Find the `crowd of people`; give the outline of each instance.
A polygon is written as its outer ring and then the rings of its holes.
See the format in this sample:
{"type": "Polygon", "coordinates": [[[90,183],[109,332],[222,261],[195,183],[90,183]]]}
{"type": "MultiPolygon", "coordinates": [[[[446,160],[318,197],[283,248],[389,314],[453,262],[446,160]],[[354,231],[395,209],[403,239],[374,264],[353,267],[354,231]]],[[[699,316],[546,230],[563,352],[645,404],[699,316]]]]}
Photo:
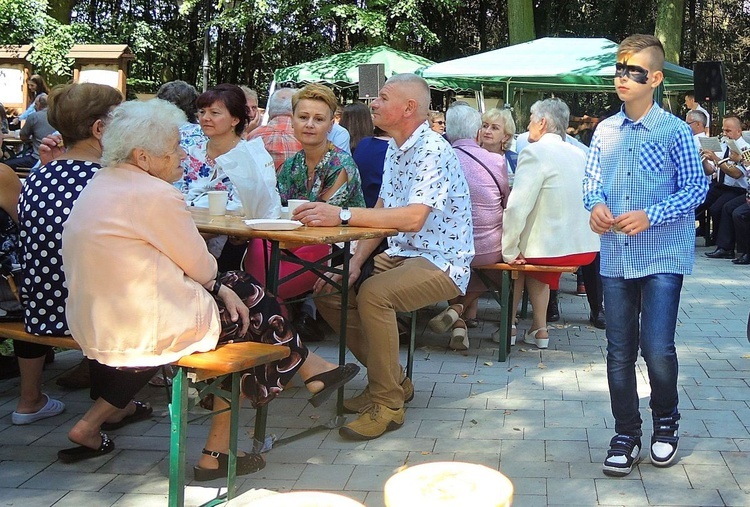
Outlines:
{"type": "MultiPolygon", "coordinates": [[[[11,169],[0,167],[0,175],[16,195],[2,195],[3,265],[19,265],[20,302],[27,331],[39,335],[73,335],[83,350],[93,404],[67,435],[75,447],[59,451],[60,461],[73,462],[110,453],[116,444],[106,433],[151,416],[151,407],[134,399],[159,368],[193,352],[210,350],[227,340],[263,342],[291,347],[290,358],[243,373],[242,393],[255,407],[269,403],[299,372],[316,407],[359,372],[358,364],[335,365],[308,350],[304,341],[322,339],[321,320],[338,332],[342,311],[347,313],[346,345],[367,372],[367,388],[344,402],[344,410],[358,415],[338,430],[345,439],[370,440],[402,427],[415,387],[400,363],[398,314],[448,302],[428,324],[437,333],[449,333],[448,346],[456,351],[470,348],[469,329],[478,326],[477,301],[488,288],[472,274],[472,266],[496,263],[583,266],[593,325],[607,328],[607,368],[616,431],[602,468],[607,475],[627,475],[640,458],[641,430],[634,362],[639,348],[647,361],[654,425],[649,454],[656,467],[672,464],[678,448],[677,371],[674,334],[682,277],[693,269],[695,212],[709,212],[717,232],[715,258],[728,257],[735,244],[750,264],[750,253],[730,224],[748,211],[741,154],[699,152],[691,135],[705,135],[708,114],[692,107],[685,122],[655,106],[652,95],[663,79],[664,52],[657,38],[633,35],[620,45],[614,83],[623,109],[587,133],[586,145],[568,134],[571,110],[557,97],[532,104],[527,132],[519,136],[510,109],[480,111],[458,101],[442,113],[431,112],[428,83],[414,74],[393,75],[370,105],[354,103],[341,110],[331,89],[315,83],[298,90],[280,88],[268,98],[268,123],[262,125],[255,91],[224,83],[201,94],[181,80],[164,84],[154,100],[125,102],[117,90],[98,84],[70,84],[50,90],[45,110],[41,101],[35,106],[58,134],[38,133],[41,165],[21,186],[11,169]],[[312,227],[347,225],[396,229],[393,238],[359,241],[350,261],[350,285],[355,288],[346,308],[329,284],[297,266],[281,264],[281,277],[298,270],[300,275],[269,294],[265,287],[266,244],[198,234],[186,205],[203,205],[209,190],[227,190],[230,210],[241,207],[240,197],[221,162],[256,141],[273,162],[280,200],[305,199],[290,217],[312,227]],[[710,174],[722,176],[708,187],[710,174]],[[290,310],[285,303],[303,299],[290,310]]],[[[22,425],[62,413],[65,404],[43,393],[41,379],[48,348],[15,341],[22,386],[12,423],[22,425]]],[[[517,279],[512,311],[517,310],[524,287],[532,304],[533,320],[519,338],[528,345],[549,348],[548,310],[560,281],[560,274],[530,273],[517,279]]],[[[215,416],[194,474],[198,481],[227,475],[229,413],[215,416]]],[[[263,468],[263,456],[247,452],[238,458],[238,475],[263,468]]],[[[724,118],[724,135],[743,148],[738,117],[724,118]]],[[[328,247],[299,247],[294,254],[312,260],[328,255],[328,247]]],[[[219,411],[227,405],[215,397],[212,408],[219,411]]]]}

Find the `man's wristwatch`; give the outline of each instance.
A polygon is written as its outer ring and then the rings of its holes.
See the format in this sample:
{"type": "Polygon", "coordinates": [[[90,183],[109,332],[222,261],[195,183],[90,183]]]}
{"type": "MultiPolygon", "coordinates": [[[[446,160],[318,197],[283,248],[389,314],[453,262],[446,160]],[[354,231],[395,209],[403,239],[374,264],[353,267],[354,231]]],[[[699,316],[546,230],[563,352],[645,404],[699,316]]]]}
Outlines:
{"type": "Polygon", "coordinates": [[[341,208],[339,215],[341,221],[341,225],[344,226],[348,226],[350,220],[352,215],[351,211],[347,208],[349,207],[345,205],[341,208]]]}

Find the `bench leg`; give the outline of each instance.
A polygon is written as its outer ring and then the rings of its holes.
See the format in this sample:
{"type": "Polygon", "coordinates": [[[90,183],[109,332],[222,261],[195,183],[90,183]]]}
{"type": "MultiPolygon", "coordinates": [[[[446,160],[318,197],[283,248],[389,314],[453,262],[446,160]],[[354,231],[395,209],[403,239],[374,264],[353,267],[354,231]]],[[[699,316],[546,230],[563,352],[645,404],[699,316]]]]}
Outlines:
{"type": "MultiPolygon", "coordinates": [[[[342,270],[341,297],[340,327],[339,346],[339,365],[344,365],[346,362],[346,349],[347,351],[346,339],[348,320],[348,306],[350,294],[349,293],[349,284],[345,282],[349,277],[349,272],[351,253],[351,242],[345,242],[343,248],[342,270]]],[[[337,406],[336,413],[340,418],[344,413],[344,387],[342,386],[337,393],[337,406]]]]}
{"type": "Polygon", "coordinates": [[[188,388],[188,382],[185,368],[179,367],[173,380],[172,399],[169,409],[171,425],[170,442],[170,455],[169,498],[168,503],[169,507],[184,507],[185,472],[186,468],[186,454],[185,450],[186,444],[187,418],[188,388]]]}
{"type": "Polygon", "coordinates": [[[513,299],[513,282],[510,271],[503,271],[500,296],[501,312],[501,321],[499,327],[499,350],[498,361],[503,362],[507,361],[510,351],[510,341],[512,325],[515,315],[515,309],[511,308],[513,299]]]}
{"type": "Polygon", "coordinates": [[[236,469],[238,439],[239,421],[239,416],[241,408],[240,393],[240,381],[242,372],[234,372],[232,375],[232,387],[230,417],[229,454],[228,464],[227,493],[226,497],[227,501],[231,500],[235,495],[236,469]]]}
{"type": "Polygon", "coordinates": [[[406,376],[413,380],[413,366],[415,346],[416,332],[417,315],[417,311],[413,311],[411,314],[411,321],[410,340],[408,348],[407,359],[406,376]]]}

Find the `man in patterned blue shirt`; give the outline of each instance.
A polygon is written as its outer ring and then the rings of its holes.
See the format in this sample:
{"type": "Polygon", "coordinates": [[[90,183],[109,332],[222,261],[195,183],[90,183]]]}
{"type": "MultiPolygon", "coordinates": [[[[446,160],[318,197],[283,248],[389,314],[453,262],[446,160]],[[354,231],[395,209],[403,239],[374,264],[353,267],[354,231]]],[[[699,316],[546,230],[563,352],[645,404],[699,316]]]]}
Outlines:
{"type": "Polygon", "coordinates": [[[653,101],[653,92],[663,80],[664,49],[658,39],[649,35],[634,35],[625,39],[618,48],[615,81],[616,92],[624,104],[619,113],[599,124],[591,143],[584,181],[584,204],[591,213],[589,226],[601,236],[601,272],[606,309],[607,373],[616,435],[612,439],[602,470],[606,475],[621,476],[628,475],[640,459],[642,430],[635,367],[639,346],[646,362],[651,389],[650,405],[654,429],[649,450],[653,466],[664,467],[673,463],[678,446],[678,366],[674,337],[683,276],[691,272],[694,259],[694,210],[706,197],[707,184],[689,127],[680,119],[658,107],[653,101]]]}

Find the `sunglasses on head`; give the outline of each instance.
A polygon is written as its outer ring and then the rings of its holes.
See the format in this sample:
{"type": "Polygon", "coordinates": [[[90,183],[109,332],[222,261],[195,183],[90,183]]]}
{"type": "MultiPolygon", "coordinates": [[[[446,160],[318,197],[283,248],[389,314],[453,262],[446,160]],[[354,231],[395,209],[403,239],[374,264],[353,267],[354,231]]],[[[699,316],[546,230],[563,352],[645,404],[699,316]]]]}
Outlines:
{"type": "Polygon", "coordinates": [[[620,78],[627,77],[637,83],[642,84],[646,84],[648,80],[648,70],[636,65],[627,65],[627,63],[620,63],[616,63],[615,78],[620,78]]]}

